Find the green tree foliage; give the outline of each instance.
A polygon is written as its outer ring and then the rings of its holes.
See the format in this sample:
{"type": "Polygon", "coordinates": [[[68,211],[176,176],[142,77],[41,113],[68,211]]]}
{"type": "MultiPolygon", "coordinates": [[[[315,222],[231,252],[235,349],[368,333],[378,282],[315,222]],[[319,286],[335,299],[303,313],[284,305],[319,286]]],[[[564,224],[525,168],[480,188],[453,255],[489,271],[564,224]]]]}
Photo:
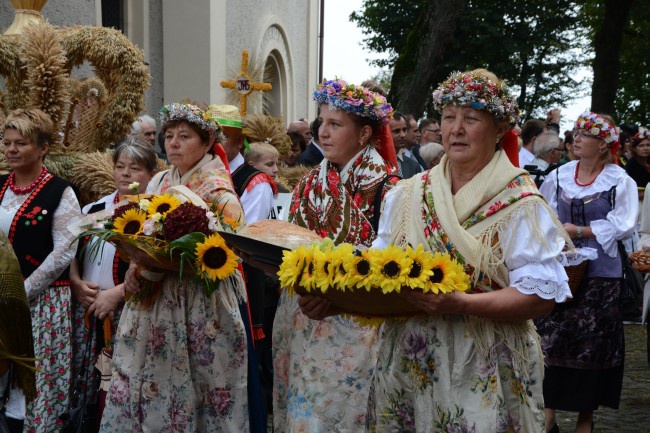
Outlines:
{"type": "Polygon", "coordinates": [[[630,18],[624,31],[620,57],[620,69],[618,83],[618,88],[614,105],[614,116],[620,122],[648,125],[650,118],[650,5],[642,1],[637,1],[633,6],[629,14],[630,18]]]}
{"type": "MultiPolygon", "coordinates": [[[[565,104],[567,100],[579,96],[582,84],[574,79],[576,69],[585,62],[584,41],[584,32],[576,19],[578,10],[574,2],[567,0],[548,1],[534,0],[519,2],[500,0],[468,0],[457,22],[446,23],[454,29],[453,43],[436,63],[428,65],[429,79],[427,94],[453,70],[464,70],[482,67],[489,69],[508,82],[518,94],[518,102],[527,115],[542,116],[551,107],[565,104]]],[[[418,36],[423,32],[417,25],[420,15],[426,11],[425,5],[430,3],[439,4],[445,0],[423,0],[415,2],[404,2],[392,0],[364,0],[362,12],[354,12],[350,18],[357,23],[366,36],[365,41],[369,49],[379,52],[388,52],[391,57],[375,62],[380,66],[392,67],[397,63],[400,55],[417,52],[421,45],[429,43],[418,36]]],[[[419,115],[424,111],[431,113],[430,104],[403,104],[405,91],[400,92],[390,93],[394,104],[401,110],[419,115]]],[[[393,77],[392,84],[399,83],[400,76],[393,77]]],[[[422,87],[410,91],[423,93],[422,87]]],[[[397,73],[401,75],[409,73],[403,70],[397,73]]]]}

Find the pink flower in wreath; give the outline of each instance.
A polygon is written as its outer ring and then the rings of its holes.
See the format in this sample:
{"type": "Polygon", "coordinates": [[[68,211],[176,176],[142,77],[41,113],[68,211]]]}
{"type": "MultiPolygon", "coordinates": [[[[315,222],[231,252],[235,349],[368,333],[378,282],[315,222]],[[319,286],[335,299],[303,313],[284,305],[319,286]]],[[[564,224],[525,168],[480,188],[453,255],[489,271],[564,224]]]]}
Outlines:
{"type": "Polygon", "coordinates": [[[497,212],[501,209],[508,206],[500,201],[498,201],[491,205],[486,213],[486,216],[489,216],[497,212]]]}

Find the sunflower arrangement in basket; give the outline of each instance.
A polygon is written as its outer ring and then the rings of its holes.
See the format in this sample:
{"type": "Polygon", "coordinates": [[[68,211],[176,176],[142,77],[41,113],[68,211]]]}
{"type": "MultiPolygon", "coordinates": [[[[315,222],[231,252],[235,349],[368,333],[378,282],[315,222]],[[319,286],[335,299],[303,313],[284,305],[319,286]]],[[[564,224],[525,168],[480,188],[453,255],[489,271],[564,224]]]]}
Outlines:
{"type": "MultiPolygon", "coordinates": [[[[171,260],[180,264],[179,274],[183,275],[189,268],[196,281],[201,283],[206,295],[210,296],[218,287],[219,282],[233,274],[237,268],[239,259],[226,245],[224,240],[216,230],[236,231],[238,221],[222,216],[218,217],[219,202],[208,206],[204,203],[195,203],[183,197],[170,194],[161,195],[138,195],[127,197],[127,201],[84,226],[78,237],[95,236],[102,240],[114,243],[124,255],[124,245],[136,248],[156,260],[163,262],[171,260]]],[[[130,297],[130,301],[150,305],[161,285],[162,275],[151,270],[144,269],[139,271],[141,290],[130,297]]],[[[90,243],[91,255],[99,253],[101,242],[90,243]]],[[[131,188],[137,191],[138,186],[134,184],[131,188]]]]}
{"type": "Polygon", "coordinates": [[[409,246],[405,249],[392,245],[384,249],[373,249],[360,250],[349,244],[340,244],[335,246],[330,240],[284,252],[283,261],[278,272],[281,285],[288,288],[291,292],[308,293],[326,293],[330,290],[375,292],[384,294],[398,293],[405,287],[435,293],[448,293],[454,291],[466,291],[470,285],[469,277],[461,265],[447,254],[427,252],[421,244],[415,249],[409,246]]]}

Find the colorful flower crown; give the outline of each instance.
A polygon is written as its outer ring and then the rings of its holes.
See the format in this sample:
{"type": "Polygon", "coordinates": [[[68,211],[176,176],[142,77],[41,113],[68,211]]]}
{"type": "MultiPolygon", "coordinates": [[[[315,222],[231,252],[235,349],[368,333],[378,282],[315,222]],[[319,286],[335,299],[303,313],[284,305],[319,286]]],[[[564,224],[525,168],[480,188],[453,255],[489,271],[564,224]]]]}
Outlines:
{"type": "Polygon", "coordinates": [[[484,109],[491,113],[498,120],[506,119],[510,124],[519,123],[521,114],[515,99],[504,84],[496,83],[476,72],[463,72],[455,71],[433,92],[433,104],[437,111],[442,113],[442,109],[448,104],[467,106],[479,110],[484,109]]]}
{"type": "Polygon", "coordinates": [[[618,142],[619,138],[617,130],[609,121],[597,114],[589,111],[586,111],[580,115],[575,123],[574,130],[583,130],[595,137],[603,140],[608,144],[618,142]]]}
{"type": "Polygon", "coordinates": [[[371,91],[364,87],[348,83],[340,78],[335,80],[325,80],[323,83],[319,84],[314,92],[313,97],[319,107],[323,104],[327,103],[334,109],[340,109],[359,116],[368,118],[379,121],[383,125],[388,124],[393,115],[393,109],[384,96],[371,91]]]}
{"type": "Polygon", "coordinates": [[[209,112],[204,111],[195,105],[179,103],[170,103],[163,106],[160,111],[160,122],[162,126],[171,121],[185,121],[193,124],[202,130],[206,131],[211,135],[216,136],[219,142],[223,134],[222,128],[215,115],[209,112]]]}

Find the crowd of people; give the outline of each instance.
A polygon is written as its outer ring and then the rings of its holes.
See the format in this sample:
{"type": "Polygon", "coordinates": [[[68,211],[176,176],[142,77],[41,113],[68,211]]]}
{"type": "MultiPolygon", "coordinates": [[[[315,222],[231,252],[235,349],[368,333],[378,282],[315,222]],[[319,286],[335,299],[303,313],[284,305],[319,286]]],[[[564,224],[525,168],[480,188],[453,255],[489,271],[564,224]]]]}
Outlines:
{"type": "Polygon", "coordinates": [[[312,95],[319,114],[311,123],[303,118],[284,125],[255,116],[242,119],[236,106],[171,103],[161,107],[159,122],[146,114],[136,120],[129,135],[111,151],[116,191],[91,203],[80,203],[72,184],[48,172],[46,155],[54,137],[52,119],[37,108],[11,111],[3,126],[3,151],[11,172],[0,179],[0,272],[15,275],[0,280],[0,395],[4,395],[2,410],[10,432],[59,432],[80,380],[91,372],[105,345],[114,348],[102,396],[96,372],[80,394],[97,413],[97,430],[104,432],[265,432],[271,413],[275,432],[508,432],[557,432],[556,411],[578,412],[576,433],[594,431],[593,412],[602,406],[619,407],[624,365],[623,271],[628,252],[639,249],[638,220],[650,220],[638,207],[650,178],[650,132],[645,127],[617,126],[611,116],[587,111],[579,116],[572,130],[560,136],[560,109],[552,109],[545,120],[522,120],[514,97],[494,73],[481,69],[453,73],[433,92],[433,105],[440,116],[423,119],[394,110],[381,87],[369,81],[358,86],[339,79],[320,82],[312,95]],[[82,216],[112,209],[134,190],[138,193],[160,194],[182,188],[217,207],[216,217],[243,225],[277,217],[277,195],[290,193],[288,221],[339,244],[348,243],[361,248],[413,247],[448,255],[460,263],[471,281],[468,291],[438,294],[403,289],[402,294],[421,314],[371,324],[349,315],[322,295],[290,295],[267,268],[246,262],[209,294],[178,260],[160,261],[128,245],[126,262],[113,245],[93,237],[76,240],[68,225],[82,216]],[[594,252],[579,281],[572,282],[565,269],[585,250],[594,252]],[[160,287],[144,304],[128,300],[143,287],[145,277],[160,287]],[[269,128],[265,137],[254,132],[261,123],[269,128]]]}

